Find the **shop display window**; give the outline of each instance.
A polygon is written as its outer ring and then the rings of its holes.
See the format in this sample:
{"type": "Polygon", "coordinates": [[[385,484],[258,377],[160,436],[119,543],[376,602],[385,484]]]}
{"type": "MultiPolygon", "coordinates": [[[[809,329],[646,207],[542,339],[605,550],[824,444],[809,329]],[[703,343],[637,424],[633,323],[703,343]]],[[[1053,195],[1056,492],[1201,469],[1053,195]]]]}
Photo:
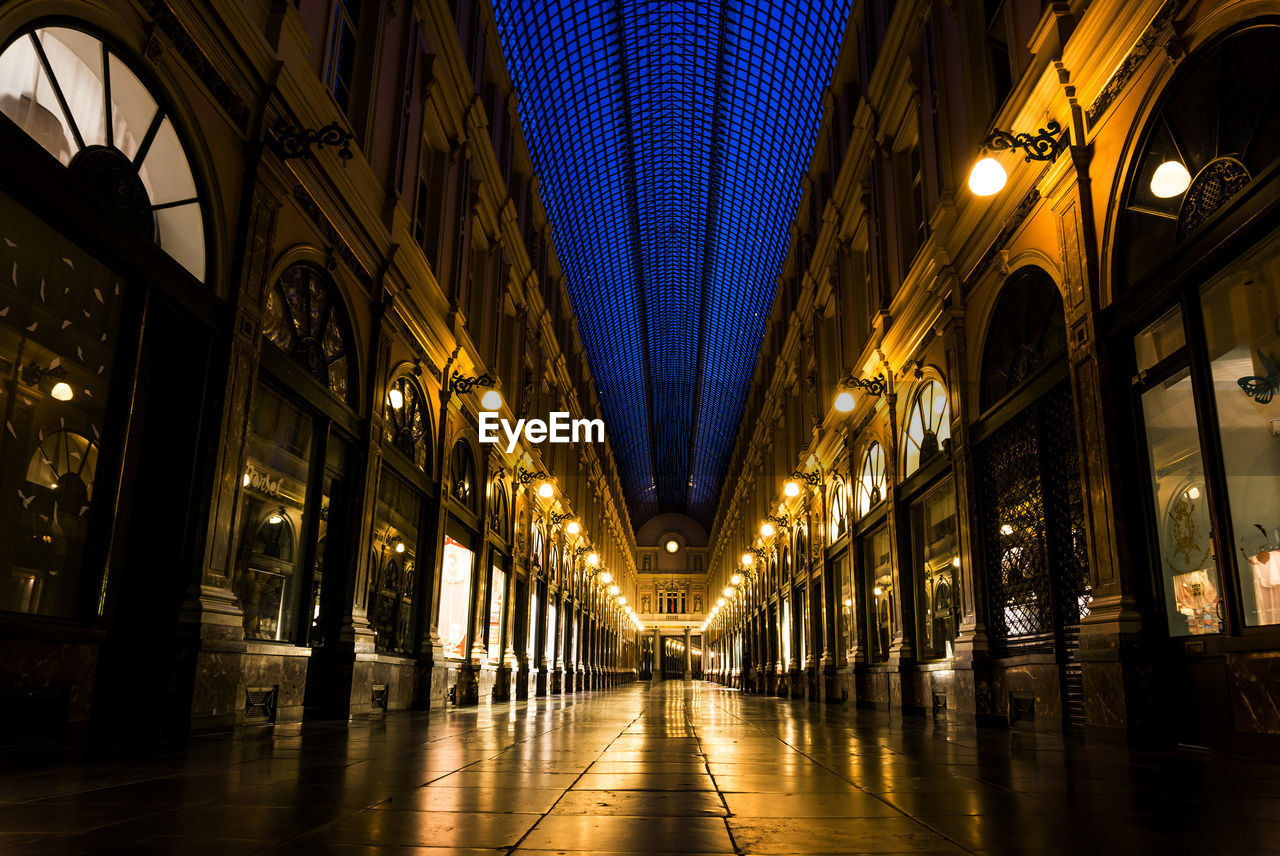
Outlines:
{"type": "Polygon", "coordinates": [[[466,545],[446,533],[442,557],[442,577],[437,629],[443,646],[444,657],[450,659],[464,659],[467,655],[472,577],[474,552],[466,545]]]}
{"type": "Polygon", "coordinates": [[[891,559],[891,539],[888,527],[882,524],[863,540],[864,565],[867,570],[867,585],[870,595],[868,602],[871,613],[870,620],[871,636],[869,640],[871,660],[877,662],[887,661],[894,632],[894,592],[891,559]]]}
{"type": "Polygon", "coordinates": [[[0,359],[0,522],[0,610],[59,617],[75,616],[92,508],[105,498],[98,489],[102,438],[125,287],[109,271],[7,197],[0,194],[0,359]]]}
{"type": "Polygon", "coordinates": [[[559,652],[559,646],[557,616],[557,606],[555,600],[551,599],[549,602],[547,614],[547,631],[546,635],[547,643],[547,650],[546,652],[548,660],[555,661],[559,652]]]}
{"type": "Polygon", "coordinates": [[[529,609],[527,627],[526,654],[531,660],[536,654],[536,630],[538,626],[538,609],[537,588],[535,584],[531,589],[529,599],[529,609]]]}
{"type": "Polygon", "coordinates": [[[850,552],[844,551],[836,560],[835,574],[840,588],[840,606],[839,611],[840,621],[839,630],[842,646],[839,652],[841,656],[854,646],[856,637],[854,602],[852,582],[850,575],[850,552]]]}
{"type": "Polygon", "coordinates": [[[833,481],[829,509],[828,534],[828,543],[833,544],[849,532],[849,518],[848,495],[845,482],[838,478],[833,481]]]}
{"type": "Polygon", "coordinates": [[[501,662],[502,656],[503,628],[505,616],[506,590],[506,573],[499,565],[495,564],[491,571],[488,630],[488,656],[491,662],[497,663],[501,662]]]}
{"type": "Polygon", "coordinates": [[[781,659],[784,668],[787,668],[791,658],[791,610],[789,598],[783,596],[782,605],[781,628],[780,638],[781,644],[781,659]]]}
{"type": "Polygon", "coordinates": [[[313,444],[313,419],[307,414],[264,384],[256,389],[248,441],[248,451],[237,516],[237,546],[231,584],[241,605],[246,639],[284,641],[293,638],[303,564],[302,534],[305,530],[307,485],[313,444]]]}
{"type": "Polygon", "coordinates": [[[1214,406],[1218,420],[1235,555],[1242,598],[1241,611],[1246,625],[1280,624],[1280,235],[1274,235],[1259,248],[1235,263],[1203,290],[1201,298],[1208,355],[1211,362],[1214,406]]]}
{"type": "Polygon", "coordinates": [[[119,211],[124,221],[152,239],[197,279],[204,281],[206,261],[204,225],[200,199],[187,155],[172,121],[156,96],[115,52],[87,32],[64,27],[43,27],[14,38],[0,56],[0,110],[99,196],[119,211]]]}
{"type": "Polygon", "coordinates": [[[958,630],[958,600],[956,596],[956,570],[959,565],[955,493],[952,480],[948,479],[912,505],[911,516],[916,578],[916,592],[919,626],[920,656],[926,659],[950,658],[954,653],[954,643],[958,630]]]}
{"type": "Polygon", "coordinates": [[[1183,369],[1148,389],[1141,398],[1156,525],[1160,565],[1170,634],[1175,636],[1217,633],[1223,630],[1224,607],[1214,546],[1210,510],[1189,369],[1183,369]]]}
{"type": "Polygon", "coordinates": [[[904,476],[910,476],[936,455],[950,438],[950,412],[946,392],[941,383],[929,380],[921,388],[913,402],[904,433],[904,476]]]}
{"type": "Polygon", "coordinates": [[[368,604],[369,618],[375,632],[375,645],[380,652],[407,654],[414,650],[414,619],[418,580],[417,560],[418,550],[418,533],[422,512],[422,496],[389,468],[384,466],[379,482],[373,543],[375,564],[371,574],[368,604]]]}

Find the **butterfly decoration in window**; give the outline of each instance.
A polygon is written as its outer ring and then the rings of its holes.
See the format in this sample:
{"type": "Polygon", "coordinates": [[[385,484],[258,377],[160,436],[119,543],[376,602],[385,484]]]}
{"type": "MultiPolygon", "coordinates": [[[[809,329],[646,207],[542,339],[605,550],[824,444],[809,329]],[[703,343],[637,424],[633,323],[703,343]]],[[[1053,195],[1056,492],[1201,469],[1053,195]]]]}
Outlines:
{"type": "Polygon", "coordinates": [[[1280,372],[1277,368],[1275,361],[1267,356],[1259,347],[1257,353],[1265,375],[1250,375],[1239,378],[1237,382],[1246,395],[1260,404],[1269,404],[1280,387],[1280,372]]]}

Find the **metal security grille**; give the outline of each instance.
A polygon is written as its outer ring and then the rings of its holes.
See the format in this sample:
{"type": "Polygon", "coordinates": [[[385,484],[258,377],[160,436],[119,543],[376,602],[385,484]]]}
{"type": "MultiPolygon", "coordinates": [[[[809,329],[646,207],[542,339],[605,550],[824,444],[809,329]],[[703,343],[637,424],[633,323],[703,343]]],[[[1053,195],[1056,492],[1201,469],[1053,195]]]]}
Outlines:
{"type": "Polygon", "coordinates": [[[1063,648],[1055,634],[1078,625],[1082,616],[1088,614],[1090,594],[1083,507],[1073,407],[1068,382],[1062,382],[993,433],[981,445],[983,536],[991,602],[990,626],[994,638],[1007,650],[1063,648]]]}
{"type": "Polygon", "coordinates": [[[994,638],[1012,647],[1031,647],[1051,641],[1052,624],[1048,561],[1045,536],[1045,509],[1040,476],[1040,450],[1035,405],[1022,411],[983,442],[981,452],[982,493],[984,502],[983,537],[988,568],[991,603],[990,627],[994,638]]]}

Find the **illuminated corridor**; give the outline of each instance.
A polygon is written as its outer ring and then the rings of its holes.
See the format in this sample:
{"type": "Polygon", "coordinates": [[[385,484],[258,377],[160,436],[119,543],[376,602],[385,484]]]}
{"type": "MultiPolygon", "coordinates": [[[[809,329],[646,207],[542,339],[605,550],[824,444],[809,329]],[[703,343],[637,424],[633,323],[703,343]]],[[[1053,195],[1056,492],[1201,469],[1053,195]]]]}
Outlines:
{"type": "Polygon", "coordinates": [[[750,697],[706,683],[673,681],[555,699],[429,714],[400,714],[348,728],[308,727],[194,740],[188,758],[39,772],[6,780],[0,797],[0,850],[26,854],[322,854],[639,853],[739,854],[964,853],[1244,853],[1277,846],[1275,813],[1280,777],[1271,765],[1192,755],[1142,755],[1118,749],[1071,747],[1055,736],[999,732],[949,734],[919,718],[893,724],[883,715],[786,700],[750,697]]]}

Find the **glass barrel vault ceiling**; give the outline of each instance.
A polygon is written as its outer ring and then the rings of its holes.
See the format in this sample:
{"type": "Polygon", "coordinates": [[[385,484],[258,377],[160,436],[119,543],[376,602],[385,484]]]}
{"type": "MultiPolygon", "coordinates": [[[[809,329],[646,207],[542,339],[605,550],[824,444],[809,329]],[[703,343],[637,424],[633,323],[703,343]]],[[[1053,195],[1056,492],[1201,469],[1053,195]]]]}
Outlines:
{"type": "Polygon", "coordinates": [[[520,98],[520,113],[617,458],[636,526],[659,511],[682,510],[706,522],[712,516],[749,383],[820,117],[821,95],[830,77],[848,13],[848,0],[801,2],[565,2],[561,0],[494,0],[504,54],[520,98]]]}

